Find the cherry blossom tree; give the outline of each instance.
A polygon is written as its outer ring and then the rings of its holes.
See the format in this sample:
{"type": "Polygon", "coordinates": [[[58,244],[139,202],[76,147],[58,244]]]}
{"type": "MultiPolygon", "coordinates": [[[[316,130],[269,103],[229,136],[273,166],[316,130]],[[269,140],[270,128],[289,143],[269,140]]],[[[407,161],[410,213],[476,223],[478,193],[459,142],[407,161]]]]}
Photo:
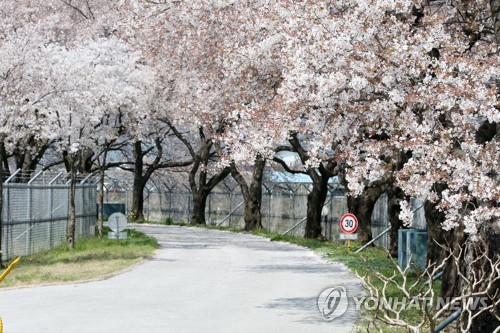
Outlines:
{"type": "MultiPolygon", "coordinates": [[[[192,165],[188,176],[193,195],[193,223],[205,223],[205,201],[213,187],[230,173],[239,184],[245,199],[245,229],[261,228],[262,177],[267,159],[277,161],[289,171],[307,173],[313,181],[308,200],[306,237],[316,238],[321,235],[321,210],[326,199],[328,179],[337,174],[349,191],[348,206],[361,220],[361,237],[365,242],[371,238],[370,219],[374,204],[383,191],[390,193],[392,238],[402,223],[411,224],[410,197],[424,198],[429,232],[430,260],[439,261],[442,251],[435,243],[450,242],[455,255],[461,252],[465,239],[486,244],[485,251],[495,256],[498,252],[495,239],[500,234],[498,173],[500,156],[498,147],[499,11],[499,1],[354,0],[293,2],[287,1],[131,1],[117,2],[53,0],[42,3],[0,1],[0,169],[8,167],[7,156],[12,156],[17,165],[32,171],[49,146],[64,153],[66,164],[72,175],[73,196],[77,169],[87,169],[82,161],[98,161],[102,177],[110,144],[130,139],[128,162],[134,174],[134,214],[142,219],[143,188],[153,173],[161,168],[192,165]],[[297,153],[305,168],[293,171],[274,154],[283,150],[297,153]]],[[[442,293],[459,293],[461,287],[453,282],[460,273],[457,267],[448,267],[442,293]]],[[[67,238],[71,247],[74,243],[74,217],[67,238]]]]}
{"type": "MultiPolygon", "coordinates": [[[[379,181],[404,191],[404,196],[422,197],[441,214],[441,220],[432,220],[436,215],[427,214],[431,243],[443,232],[441,228],[453,229],[459,238],[453,239],[453,246],[461,247],[462,228],[471,237],[486,239],[498,229],[498,143],[496,130],[499,114],[497,106],[498,46],[492,43],[493,33],[490,9],[486,1],[470,2],[369,1],[361,3],[345,1],[327,6],[324,2],[309,3],[310,15],[296,23],[290,23],[290,56],[281,90],[291,121],[309,135],[312,166],[331,156],[346,168],[346,180],[353,196],[361,195],[379,181]],[[322,112],[322,117],[310,116],[322,112]]],[[[401,219],[409,223],[412,216],[407,203],[401,201],[401,219]]],[[[493,257],[496,250],[490,246],[493,257]]]]}
{"type": "MultiPolygon", "coordinates": [[[[160,72],[159,86],[163,87],[163,93],[158,99],[160,118],[179,134],[186,130],[194,134],[187,136],[178,136],[185,144],[195,162],[189,176],[195,210],[193,217],[194,223],[203,223],[205,202],[210,190],[228,174],[230,163],[234,175],[241,174],[232,160],[243,156],[250,166],[258,154],[262,154],[262,149],[253,149],[242,155],[240,146],[232,146],[233,142],[241,142],[244,119],[249,119],[261,109],[260,104],[269,104],[271,95],[275,95],[276,75],[280,73],[273,68],[271,58],[276,52],[264,53],[277,43],[270,39],[268,30],[274,34],[276,30],[267,28],[269,19],[263,15],[271,5],[264,2],[246,3],[234,3],[222,1],[209,2],[195,1],[184,3],[167,1],[146,7],[153,12],[143,24],[151,28],[146,46],[153,62],[160,72]],[[217,155],[224,160],[215,166],[209,166],[217,155]],[[255,29],[256,24],[263,28],[255,29]],[[209,171],[213,176],[207,178],[209,171]]],[[[261,188],[263,167],[257,167],[260,181],[253,188],[261,188]]],[[[247,187],[243,177],[237,177],[243,190],[247,187]]],[[[257,202],[261,201],[259,193],[254,191],[257,202]]],[[[250,195],[246,195],[247,202],[251,202],[250,195]]],[[[260,206],[252,211],[260,213],[260,206]]],[[[256,226],[261,225],[259,217],[256,226]]]]}
{"type": "MultiPolygon", "coordinates": [[[[53,93],[50,89],[55,88],[45,81],[49,78],[40,76],[36,71],[38,58],[43,59],[42,53],[48,52],[47,45],[53,44],[69,46],[73,43],[92,36],[104,37],[110,35],[113,20],[110,19],[112,11],[116,12],[117,7],[98,1],[51,1],[37,2],[22,0],[24,1],[1,1],[0,6],[0,15],[2,19],[2,25],[0,31],[5,57],[5,66],[9,66],[18,73],[18,77],[13,77],[14,72],[10,71],[10,78],[5,77],[7,85],[10,79],[15,79],[16,85],[10,85],[15,89],[7,92],[11,109],[27,109],[39,103],[39,99],[50,98],[53,93]]],[[[9,148],[3,162],[8,170],[8,159],[12,159],[14,168],[23,170],[20,174],[27,177],[18,180],[29,179],[29,175],[34,171],[46,152],[51,146],[52,142],[40,139],[34,131],[40,131],[42,127],[35,125],[38,121],[36,115],[15,112],[14,114],[19,121],[18,127],[23,126],[24,130],[18,129],[16,137],[11,136],[8,140],[9,148]]]]}
{"type": "Polygon", "coordinates": [[[2,162],[5,172],[9,173],[8,157],[14,155],[17,167],[32,171],[46,147],[45,143],[40,145],[34,142],[34,133],[39,130],[36,126],[37,115],[28,111],[29,106],[44,98],[50,91],[40,89],[37,93],[33,92],[33,85],[40,84],[40,77],[30,67],[36,59],[43,56],[44,49],[37,48],[42,41],[34,28],[13,25],[7,17],[10,13],[2,3],[0,14],[2,21],[0,28],[0,54],[3,60],[0,69],[1,76],[0,97],[0,107],[2,111],[2,138],[1,145],[4,152],[2,162]]]}
{"type": "MultiPolygon", "coordinates": [[[[169,155],[165,141],[173,139],[167,134],[160,135],[144,136],[144,139],[133,139],[133,168],[121,167],[125,170],[132,171],[134,175],[132,195],[132,211],[134,219],[139,220],[144,220],[144,190],[148,181],[150,180],[153,174],[159,170],[167,168],[176,168],[188,166],[194,162],[184,153],[175,155],[181,155],[181,157],[173,156],[169,155]]],[[[171,143],[167,146],[172,147],[171,143]]]]}
{"type": "MultiPolygon", "coordinates": [[[[17,149],[22,146],[28,147],[21,156],[28,157],[20,161],[24,165],[24,160],[28,160],[28,169],[32,169],[33,161],[39,159],[39,153],[34,149],[37,145],[33,143],[34,136],[41,131],[41,127],[37,123],[40,119],[37,113],[33,112],[36,108],[29,110],[29,104],[35,104],[51,93],[42,87],[37,92],[33,92],[33,87],[43,83],[35,71],[31,69],[31,64],[44,56],[44,49],[39,47],[40,39],[33,26],[20,26],[15,19],[20,17],[12,10],[13,4],[3,1],[0,5],[0,55],[2,59],[0,66],[0,184],[4,181],[4,175],[9,173],[8,157],[17,149]]],[[[0,210],[3,203],[3,192],[0,188],[0,210]]],[[[2,238],[1,236],[2,222],[0,216],[0,247],[2,238]]]]}
{"type": "Polygon", "coordinates": [[[49,46],[46,61],[37,69],[41,76],[50,78],[50,85],[55,88],[52,96],[40,102],[38,114],[48,121],[40,137],[56,142],[56,148],[64,153],[66,165],[71,175],[70,218],[68,230],[68,244],[71,249],[74,245],[75,217],[74,197],[78,162],[87,151],[93,152],[97,151],[96,142],[109,140],[114,137],[113,130],[105,126],[103,118],[118,118],[120,110],[127,110],[132,114],[138,110],[142,110],[147,103],[149,95],[147,89],[152,79],[151,71],[139,64],[140,54],[131,50],[127,45],[115,38],[101,39],[87,41],[70,49],[53,44],[49,46]]]}
{"type": "Polygon", "coordinates": [[[279,30],[280,20],[275,17],[281,7],[259,2],[248,3],[248,7],[241,5],[236,13],[232,9],[226,9],[227,21],[238,26],[240,35],[232,44],[225,42],[229,52],[222,56],[224,66],[221,71],[228,74],[221,77],[225,87],[220,98],[225,102],[223,115],[225,125],[224,130],[215,133],[214,137],[224,149],[222,164],[229,165],[233,177],[239,185],[245,202],[244,211],[245,230],[252,230],[262,228],[261,214],[262,198],[262,185],[266,161],[273,158],[278,142],[286,138],[286,132],[275,126],[276,109],[279,105],[277,90],[282,80],[281,62],[278,56],[283,46],[283,39],[279,30]],[[245,45],[240,46],[240,40],[245,40],[245,45]],[[239,17],[238,21],[234,23],[234,17],[239,17]]]}

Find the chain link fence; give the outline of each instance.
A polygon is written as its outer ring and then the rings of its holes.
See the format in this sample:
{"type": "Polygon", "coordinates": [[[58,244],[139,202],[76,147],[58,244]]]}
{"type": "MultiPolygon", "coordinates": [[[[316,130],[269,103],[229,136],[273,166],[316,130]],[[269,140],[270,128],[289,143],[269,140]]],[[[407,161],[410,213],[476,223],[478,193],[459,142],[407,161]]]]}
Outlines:
{"type": "MultiPolygon", "coordinates": [[[[273,177],[286,181],[276,181],[266,180],[263,185],[263,192],[261,212],[263,226],[269,231],[277,233],[303,236],[305,231],[307,204],[307,195],[311,192],[311,183],[294,181],[294,177],[273,177]]],[[[144,192],[144,214],[146,220],[165,223],[169,219],[176,222],[191,223],[192,205],[192,193],[189,185],[175,178],[159,177],[149,182],[144,192]]],[[[208,224],[239,228],[244,228],[244,200],[239,187],[232,178],[227,178],[216,187],[207,198],[206,217],[208,224]]],[[[337,240],[341,231],[339,223],[341,216],[348,212],[346,198],[344,190],[333,177],[328,186],[328,194],[323,211],[323,235],[330,240],[337,240]]],[[[132,202],[132,181],[128,181],[123,177],[112,178],[108,176],[104,188],[104,204],[123,204],[127,213],[131,212],[132,202]]],[[[375,237],[389,226],[387,214],[387,198],[384,194],[376,204],[372,218],[372,230],[375,237]]],[[[387,234],[376,241],[376,245],[388,248],[389,239],[387,234]]]]}
{"type": "MultiPolygon", "coordinates": [[[[22,179],[22,175],[16,173],[6,180],[3,186],[3,218],[2,247],[3,257],[7,259],[17,256],[27,255],[56,246],[66,241],[69,210],[69,182],[68,175],[61,173],[57,174],[46,172],[37,174],[26,183],[15,182],[22,179]]],[[[76,237],[86,237],[95,235],[95,226],[97,218],[96,191],[96,184],[90,181],[90,177],[79,180],[76,190],[75,204],[76,208],[76,237]]]]}

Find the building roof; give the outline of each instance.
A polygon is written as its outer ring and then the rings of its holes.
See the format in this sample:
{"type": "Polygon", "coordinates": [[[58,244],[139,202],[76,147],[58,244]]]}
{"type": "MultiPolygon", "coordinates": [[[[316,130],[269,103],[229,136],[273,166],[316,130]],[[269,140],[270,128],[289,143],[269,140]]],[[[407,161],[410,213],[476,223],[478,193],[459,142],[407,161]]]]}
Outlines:
{"type": "MultiPolygon", "coordinates": [[[[266,174],[266,177],[269,181],[277,183],[298,183],[311,184],[312,180],[309,175],[305,174],[294,174],[286,172],[274,171],[266,174]]],[[[338,184],[338,178],[337,176],[331,177],[328,183],[331,184],[338,184]]]]}

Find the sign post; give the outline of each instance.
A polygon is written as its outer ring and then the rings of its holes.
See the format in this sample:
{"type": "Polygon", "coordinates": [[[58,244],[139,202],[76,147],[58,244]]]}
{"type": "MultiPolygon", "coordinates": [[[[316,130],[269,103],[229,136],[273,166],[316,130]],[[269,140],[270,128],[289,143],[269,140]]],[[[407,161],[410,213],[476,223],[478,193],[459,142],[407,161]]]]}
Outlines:
{"type": "Polygon", "coordinates": [[[359,235],[355,234],[355,233],[358,227],[358,221],[355,215],[349,213],[344,215],[343,215],[340,221],[340,225],[342,230],[345,234],[340,234],[340,239],[348,240],[347,241],[347,248],[349,254],[350,252],[350,240],[357,240],[359,235]]]}

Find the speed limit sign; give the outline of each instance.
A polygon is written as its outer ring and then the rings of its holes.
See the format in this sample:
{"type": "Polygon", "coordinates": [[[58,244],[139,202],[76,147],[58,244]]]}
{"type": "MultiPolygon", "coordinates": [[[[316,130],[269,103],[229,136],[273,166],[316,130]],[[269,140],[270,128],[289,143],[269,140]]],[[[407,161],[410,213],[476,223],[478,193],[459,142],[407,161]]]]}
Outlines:
{"type": "Polygon", "coordinates": [[[342,229],[342,231],[349,234],[353,233],[357,230],[358,226],[358,221],[356,217],[352,214],[346,214],[344,215],[343,215],[340,221],[340,225],[342,229]]]}

